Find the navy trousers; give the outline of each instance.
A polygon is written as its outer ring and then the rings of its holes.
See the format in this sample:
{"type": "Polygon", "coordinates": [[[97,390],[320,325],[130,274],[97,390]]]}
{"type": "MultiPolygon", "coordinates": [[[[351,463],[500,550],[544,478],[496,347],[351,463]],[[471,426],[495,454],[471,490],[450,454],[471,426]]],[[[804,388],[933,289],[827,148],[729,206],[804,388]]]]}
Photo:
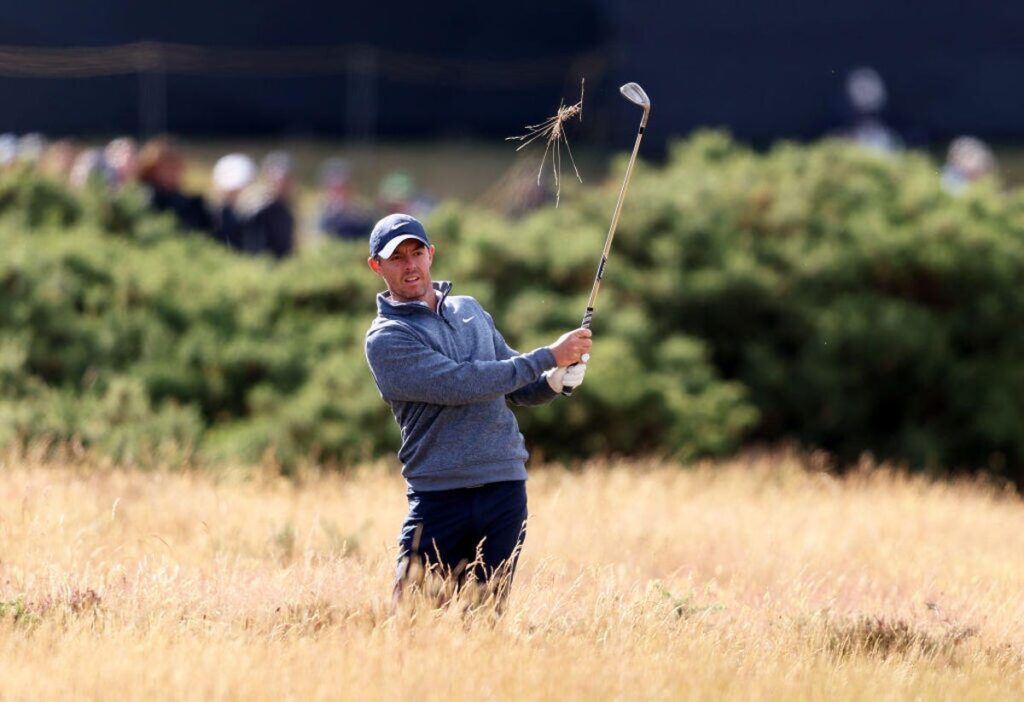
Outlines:
{"type": "Polygon", "coordinates": [[[477,582],[486,583],[499,576],[506,588],[511,582],[520,548],[524,540],[527,505],[525,481],[509,481],[485,484],[477,487],[429,492],[409,492],[409,510],[399,539],[398,588],[410,572],[410,563],[417,561],[425,567],[453,577],[462,584],[471,574],[477,582]]]}

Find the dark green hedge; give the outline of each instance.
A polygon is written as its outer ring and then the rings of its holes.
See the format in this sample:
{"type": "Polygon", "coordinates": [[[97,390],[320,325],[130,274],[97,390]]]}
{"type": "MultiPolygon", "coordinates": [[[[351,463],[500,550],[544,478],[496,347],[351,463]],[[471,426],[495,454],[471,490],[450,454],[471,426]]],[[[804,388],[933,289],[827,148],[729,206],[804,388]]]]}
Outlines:
{"type": "MultiPolygon", "coordinates": [[[[664,167],[639,166],[627,200],[595,316],[595,351],[586,383],[573,398],[518,413],[529,441],[547,457],[581,457],[601,453],[661,452],[686,458],[729,453],[746,440],[797,440],[853,460],[864,450],[926,469],[989,468],[1020,479],[1024,465],[1024,296],[1024,196],[981,184],[958,198],[943,193],[934,163],[919,154],[885,157],[830,141],[810,147],[784,144],[760,155],[715,132],[675,144],[664,167]]],[[[118,459],[138,463],[185,454],[194,460],[257,459],[272,450],[285,464],[307,456],[344,464],[395,450],[398,432],[365,367],[361,346],[379,281],[366,269],[363,244],[329,243],[281,265],[237,256],[198,236],[177,234],[167,219],[146,214],[138,193],[74,195],[26,174],[9,173],[0,178],[0,331],[0,442],[77,439],[118,459]]],[[[491,311],[511,344],[527,350],[578,324],[619,185],[615,174],[605,186],[566,193],[562,205],[516,221],[449,204],[426,223],[438,247],[434,277],[455,280],[457,293],[473,294],[491,311]]]]}

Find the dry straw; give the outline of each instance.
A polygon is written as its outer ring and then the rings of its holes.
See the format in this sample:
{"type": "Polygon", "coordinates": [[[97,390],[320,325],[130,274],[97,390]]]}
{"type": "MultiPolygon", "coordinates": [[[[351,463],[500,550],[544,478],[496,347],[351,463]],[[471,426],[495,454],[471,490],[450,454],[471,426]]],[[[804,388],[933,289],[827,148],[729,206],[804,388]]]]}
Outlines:
{"type": "Polygon", "coordinates": [[[524,142],[517,148],[517,152],[540,138],[545,138],[546,146],[537,175],[537,184],[540,185],[543,171],[549,153],[551,153],[553,178],[556,190],[556,208],[560,200],[562,157],[562,146],[563,142],[577,178],[582,184],[582,179],[574,160],[564,126],[572,118],[577,117],[582,120],[584,81],[581,79],[581,94],[578,103],[566,106],[563,101],[554,115],[541,123],[527,126],[525,134],[506,138],[506,140],[524,142]]]}

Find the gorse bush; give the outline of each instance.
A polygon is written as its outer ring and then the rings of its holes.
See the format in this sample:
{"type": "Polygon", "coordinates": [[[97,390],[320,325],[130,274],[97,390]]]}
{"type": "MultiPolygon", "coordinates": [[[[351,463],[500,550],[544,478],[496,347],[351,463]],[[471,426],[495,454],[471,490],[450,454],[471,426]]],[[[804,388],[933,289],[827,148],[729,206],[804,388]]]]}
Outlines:
{"type": "Polygon", "coordinates": [[[809,148],[783,144],[762,156],[717,134],[707,134],[674,146],[665,169],[643,173],[636,183],[639,196],[625,214],[620,235],[630,259],[618,279],[648,313],[655,336],[685,333],[704,340],[718,373],[746,388],[761,417],[749,437],[773,440],[789,437],[836,452],[845,461],[866,450],[922,468],[959,467],[1006,469],[1019,479],[1024,461],[1023,347],[1015,323],[1024,309],[1024,198],[1020,193],[1002,194],[989,183],[956,198],[942,191],[933,163],[918,155],[887,157],[839,143],[825,143],[809,148]]]}
{"type": "MultiPolygon", "coordinates": [[[[956,198],[943,192],[933,163],[917,154],[886,157],[831,141],[808,147],[784,144],[758,154],[715,132],[674,144],[663,168],[640,164],[631,186],[594,319],[595,348],[586,382],[573,397],[518,413],[527,439],[548,458],[614,453],[661,452],[683,458],[728,453],[747,440],[795,440],[831,450],[845,461],[867,451],[921,468],[993,468],[1019,479],[1024,463],[1024,334],[1015,330],[1024,308],[1024,196],[983,184],[956,198]]],[[[178,233],[168,218],[148,214],[139,192],[75,194],[22,172],[0,178],[0,330],[0,443],[76,439],[122,461],[253,459],[272,453],[286,465],[302,457],[342,464],[395,450],[399,435],[366,367],[361,346],[381,283],[365,266],[365,245],[331,242],[283,264],[236,256],[203,236],[178,233]]],[[[561,205],[512,222],[482,210],[446,204],[426,224],[438,248],[433,275],[482,300],[513,347],[528,350],[579,324],[619,184],[615,173],[606,186],[569,192],[561,205]]]]}

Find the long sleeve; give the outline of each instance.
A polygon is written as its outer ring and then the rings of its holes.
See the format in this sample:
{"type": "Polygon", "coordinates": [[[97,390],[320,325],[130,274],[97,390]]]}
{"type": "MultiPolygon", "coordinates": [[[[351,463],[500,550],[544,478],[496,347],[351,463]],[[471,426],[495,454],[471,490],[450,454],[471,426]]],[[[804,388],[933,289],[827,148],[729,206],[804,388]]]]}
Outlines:
{"type": "Polygon", "coordinates": [[[484,401],[507,395],[536,382],[544,371],[555,365],[554,355],[545,346],[526,354],[517,354],[493,361],[479,361],[457,362],[428,346],[413,334],[398,327],[378,329],[368,336],[366,346],[367,359],[378,387],[385,400],[428,403],[442,405],[461,405],[484,401]]]}
{"type": "MultiPolygon", "coordinates": [[[[553,400],[557,395],[547,382],[548,381],[542,376],[535,381],[507,394],[508,401],[520,406],[534,406],[544,404],[553,400]]],[[[516,357],[519,353],[511,348],[497,329],[488,313],[488,319],[491,323],[496,359],[508,359],[516,357]]]]}

